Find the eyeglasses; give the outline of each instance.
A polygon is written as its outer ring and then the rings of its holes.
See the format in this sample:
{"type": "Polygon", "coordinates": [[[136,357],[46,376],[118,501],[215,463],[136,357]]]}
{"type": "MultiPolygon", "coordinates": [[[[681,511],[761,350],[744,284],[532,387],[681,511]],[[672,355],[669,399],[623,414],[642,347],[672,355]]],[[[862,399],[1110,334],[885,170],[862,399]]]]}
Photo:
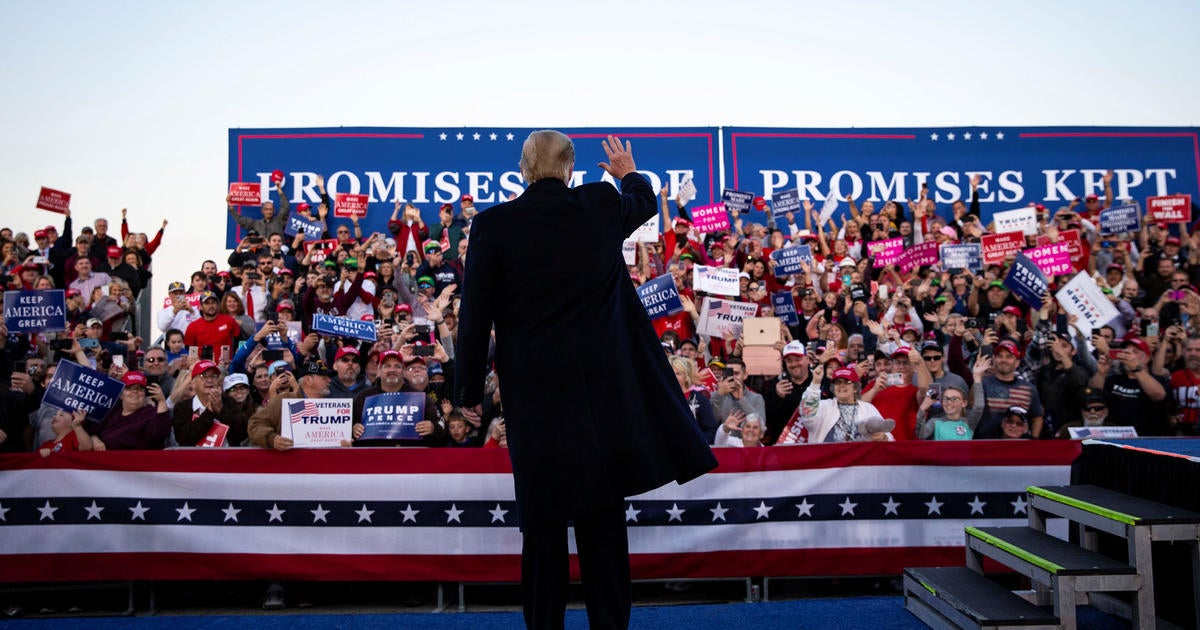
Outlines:
{"type": "Polygon", "coordinates": [[[922,358],[926,361],[941,361],[944,357],[941,355],[929,355],[922,358]]]}
{"type": "Polygon", "coordinates": [[[212,372],[204,372],[198,376],[198,378],[209,379],[213,380],[218,379],[220,375],[216,373],[212,372]]]}
{"type": "Polygon", "coordinates": [[[144,359],[146,363],[161,363],[166,362],[166,357],[147,357],[144,359]]]}
{"type": "Polygon", "coordinates": [[[1107,408],[1103,405],[1090,405],[1083,408],[1084,411],[1092,412],[1096,412],[1105,411],[1107,408]]]}
{"type": "Polygon", "coordinates": [[[427,366],[409,366],[405,368],[405,371],[412,372],[427,371],[427,366]]]}
{"type": "Polygon", "coordinates": [[[963,402],[964,400],[963,398],[956,396],[947,396],[943,395],[942,399],[944,403],[945,402],[963,402]]]}

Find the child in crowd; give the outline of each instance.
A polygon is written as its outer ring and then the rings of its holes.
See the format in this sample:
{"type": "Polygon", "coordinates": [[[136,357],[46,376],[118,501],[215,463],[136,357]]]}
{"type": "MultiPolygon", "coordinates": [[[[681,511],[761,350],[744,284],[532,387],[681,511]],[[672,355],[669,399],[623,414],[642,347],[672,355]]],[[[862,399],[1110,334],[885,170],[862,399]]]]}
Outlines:
{"type": "Polygon", "coordinates": [[[39,452],[43,457],[49,457],[52,453],[68,451],[92,451],[92,437],[83,429],[83,424],[86,414],[81,410],[70,411],[59,409],[51,420],[51,429],[55,434],[55,438],[47,441],[40,445],[39,452]]]}

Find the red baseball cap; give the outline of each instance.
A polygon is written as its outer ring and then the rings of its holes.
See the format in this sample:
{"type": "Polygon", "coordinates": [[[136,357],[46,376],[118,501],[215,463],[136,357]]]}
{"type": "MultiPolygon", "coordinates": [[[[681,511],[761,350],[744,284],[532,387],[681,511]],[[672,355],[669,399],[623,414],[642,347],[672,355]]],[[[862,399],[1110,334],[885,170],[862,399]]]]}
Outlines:
{"type": "Polygon", "coordinates": [[[217,364],[209,360],[201,360],[194,365],[191,370],[191,374],[192,378],[195,378],[209,370],[219,370],[217,364]]]}
{"type": "Polygon", "coordinates": [[[277,169],[272,171],[270,178],[271,183],[277,183],[281,182],[284,178],[284,174],[282,170],[277,169]]]}
{"type": "Polygon", "coordinates": [[[47,234],[46,230],[35,230],[34,235],[35,239],[43,238],[47,238],[47,234]]]}
{"type": "Polygon", "coordinates": [[[121,256],[121,248],[115,245],[107,247],[107,254],[109,258],[117,258],[121,256]]]}
{"type": "Polygon", "coordinates": [[[691,226],[691,222],[687,219],[683,217],[676,217],[673,225],[677,226],[680,225],[691,226]]]}
{"type": "Polygon", "coordinates": [[[339,348],[335,356],[335,361],[339,360],[343,357],[348,355],[352,355],[358,357],[360,353],[359,353],[358,349],[352,346],[344,346],[339,348]]]}
{"type": "Polygon", "coordinates": [[[1131,346],[1136,348],[1148,356],[1151,354],[1150,348],[1145,341],[1136,337],[1134,337],[1127,340],[1127,346],[1131,346]]]}
{"type": "Polygon", "coordinates": [[[136,371],[129,371],[121,379],[125,386],[138,386],[145,387],[147,384],[146,378],[143,373],[136,371]]]}
{"type": "Polygon", "coordinates": [[[404,312],[412,313],[412,308],[409,304],[405,303],[398,303],[395,307],[394,311],[399,312],[403,311],[404,312]]]}
{"type": "Polygon", "coordinates": [[[463,194],[461,197],[461,201],[468,201],[473,202],[474,200],[472,195],[468,194],[463,194]]]}
{"type": "Polygon", "coordinates": [[[1088,194],[1085,198],[1085,200],[1098,200],[1099,198],[1097,194],[1088,194]]]}
{"type": "Polygon", "coordinates": [[[1022,312],[1018,307],[1011,305],[1005,306],[1002,310],[1003,313],[1011,315],[1018,317],[1022,317],[1022,312]]]}
{"type": "Polygon", "coordinates": [[[831,381],[842,380],[846,380],[855,383],[860,383],[860,378],[856,370],[848,367],[843,367],[834,371],[831,377],[831,381]]]}
{"type": "Polygon", "coordinates": [[[1005,340],[996,345],[995,351],[1003,350],[1008,352],[1018,358],[1022,357],[1021,349],[1018,347],[1016,343],[1010,340],[1005,340]]]}
{"type": "Polygon", "coordinates": [[[1175,236],[1170,236],[1165,239],[1164,245],[1180,245],[1181,241],[1179,237],[1175,236]]]}
{"type": "Polygon", "coordinates": [[[56,233],[57,233],[57,229],[54,225],[49,225],[44,228],[44,229],[47,233],[52,231],[56,233]]]}
{"type": "Polygon", "coordinates": [[[378,364],[381,365],[386,360],[390,358],[395,358],[403,363],[403,358],[400,352],[393,350],[387,350],[380,353],[378,357],[378,364]]]}
{"type": "Polygon", "coordinates": [[[757,196],[753,198],[752,204],[756,209],[761,210],[765,209],[766,203],[765,198],[761,196],[757,196]]]}
{"type": "Polygon", "coordinates": [[[281,300],[277,305],[275,309],[277,313],[283,310],[287,310],[294,311],[295,309],[293,302],[289,300],[281,300]]]}
{"type": "Polygon", "coordinates": [[[375,316],[371,313],[366,313],[360,317],[360,321],[366,321],[371,322],[375,321],[375,316]]]}
{"type": "Polygon", "coordinates": [[[897,347],[897,349],[892,352],[890,356],[892,358],[903,357],[907,357],[912,349],[906,345],[902,345],[897,347]]]}
{"type": "Polygon", "coordinates": [[[307,203],[298,203],[295,208],[297,212],[304,212],[310,209],[310,205],[307,203]]]}

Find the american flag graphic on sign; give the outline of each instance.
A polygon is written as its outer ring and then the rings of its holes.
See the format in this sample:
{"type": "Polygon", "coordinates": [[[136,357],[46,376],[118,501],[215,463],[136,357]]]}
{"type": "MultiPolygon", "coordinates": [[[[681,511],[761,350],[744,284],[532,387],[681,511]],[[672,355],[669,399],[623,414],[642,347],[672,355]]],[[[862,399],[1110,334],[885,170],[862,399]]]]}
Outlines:
{"type": "Polygon", "coordinates": [[[311,400],[306,400],[298,402],[289,403],[289,411],[291,423],[298,423],[302,421],[303,417],[307,416],[311,417],[320,414],[317,405],[311,400]]]}

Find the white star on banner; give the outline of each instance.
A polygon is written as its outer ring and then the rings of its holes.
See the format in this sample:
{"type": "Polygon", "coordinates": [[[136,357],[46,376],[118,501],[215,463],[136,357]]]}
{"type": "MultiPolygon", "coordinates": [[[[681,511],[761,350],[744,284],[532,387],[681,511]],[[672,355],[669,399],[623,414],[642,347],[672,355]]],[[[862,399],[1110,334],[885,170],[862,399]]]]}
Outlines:
{"type": "Polygon", "coordinates": [[[460,516],[464,513],[464,510],[458,509],[456,508],[456,504],[452,503],[451,508],[444,511],[447,515],[447,523],[453,521],[457,522],[461,524],[460,516]]]}
{"type": "Polygon", "coordinates": [[[185,519],[190,522],[192,522],[191,515],[197,510],[189,508],[188,502],[185,501],[184,505],[180,508],[176,508],[176,510],[179,515],[177,519],[177,522],[183,521],[185,519]]]}
{"type": "Polygon", "coordinates": [[[756,513],[756,520],[761,519],[769,519],[769,513],[773,508],[773,506],[766,506],[764,501],[760,501],[760,506],[753,508],[756,513]]]}
{"type": "Polygon", "coordinates": [[[941,515],[940,508],[945,504],[937,501],[936,496],[932,496],[930,501],[925,503],[928,509],[928,514],[926,515],[931,515],[935,513],[941,515]]]}
{"type": "Polygon", "coordinates": [[[319,503],[315,510],[309,510],[313,515],[313,523],[316,523],[318,521],[328,523],[326,516],[330,513],[330,510],[325,510],[320,503],[319,503]]]}
{"type": "Polygon", "coordinates": [[[410,504],[408,504],[405,510],[401,510],[400,512],[403,516],[402,523],[412,521],[410,522],[416,523],[416,516],[419,512],[419,510],[414,510],[410,504]]]}
{"type": "Polygon", "coordinates": [[[506,138],[509,142],[510,141],[514,140],[515,135],[511,133],[507,133],[509,134],[506,134],[506,138]]]}
{"type": "Polygon", "coordinates": [[[938,135],[937,133],[931,133],[930,138],[933,141],[937,141],[939,136],[938,135]]]}
{"type": "Polygon", "coordinates": [[[355,512],[358,516],[358,523],[365,521],[372,524],[371,514],[372,516],[375,510],[368,510],[364,502],[361,509],[355,512]]]}
{"type": "Polygon", "coordinates": [[[278,509],[277,504],[273,504],[272,509],[266,511],[269,515],[268,523],[278,520],[282,524],[282,517],[286,510],[278,509]]]}
{"type": "Polygon", "coordinates": [[[983,515],[983,509],[986,504],[986,502],[979,500],[977,494],[974,498],[974,501],[968,502],[968,505],[971,506],[971,510],[970,514],[977,514],[983,515]]]}
{"type": "Polygon", "coordinates": [[[104,508],[99,506],[94,499],[90,506],[84,507],[88,514],[86,521],[95,518],[98,520],[102,520],[101,513],[104,508]]]}
{"type": "Polygon", "coordinates": [[[501,509],[500,504],[497,504],[495,509],[487,511],[492,515],[492,523],[498,522],[505,523],[505,514],[509,511],[501,509]]]}
{"type": "Polygon", "coordinates": [[[955,134],[953,133],[948,133],[946,136],[948,140],[953,141],[955,138],[955,134]]]}
{"type": "Polygon", "coordinates": [[[6,521],[6,513],[12,509],[10,508],[5,508],[1,502],[0,504],[0,521],[6,521]]]}
{"type": "Polygon", "coordinates": [[[813,504],[808,503],[806,498],[803,498],[801,503],[795,505],[798,509],[798,517],[808,515],[806,516],[812,517],[811,511],[813,504]]]}
{"type": "Polygon", "coordinates": [[[498,136],[499,135],[495,133],[491,133],[488,138],[492,141],[493,141],[497,140],[498,136]]]}
{"type": "Polygon", "coordinates": [[[456,140],[460,141],[463,140],[464,136],[464,134],[462,133],[457,133],[456,136],[456,140]]]}
{"type": "Polygon", "coordinates": [[[971,134],[970,132],[967,132],[963,133],[963,139],[968,140],[972,139],[971,138],[971,134]]]}
{"type": "Polygon", "coordinates": [[[687,510],[683,509],[679,509],[675,503],[673,503],[672,508],[666,511],[669,516],[668,522],[675,521],[682,522],[682,514],[687,510]]]}
{"type": "Polygon", "coordinates": [[[987,132],[980,132],[978,137],[982,140],[986,140],[988,136],[987,132]]]}
{"type": "Polygon", "coordinates": [[[848,496],[847,496],[842,504],[838,504],[842,511],[842,516],[855,516],[854,510],[858,504],[851,502],[848,496]]]}
{"type": "Polygon", "coordinates": [[[625,512],[625,516],[626,522],[638,522],[637,517],[641,510],[635,509],[633,508],[631,502],[627,507],[625,512]]]}
{"type": "Polygon", "coordinates": [[[898,516],[898,508],[901,504],[894,501],[893,497],[889,496],[888,501],[882,504],[885,509],[884,515],[893,514],[898,516]]]}
{"type": "Polygon", "coordinates": [[[131,520],[140,520],[145,521],[145,513],[149,511],[149,508],[143,507],[140,499],[136,505],[128,509],[132,512],[131,520]]]}
{"type": "Polygon", "coordinates": [[[719,501],[715,508],[711,508],[710,511],[713,515],[713,522],[719,519],[726,522],[725,514],[728,510],[727,508],[723,508],[719,501]]]}
{"type": "Polygon", "coordinates": [[[995,134],[995,138],[999,140],[1003,140],[1004,136],[1004,132],[996,132],[995,134]]]}
{"type": "Polygon", "coordinates": [[[1019,513],[1028,514],[1027,509],[1027,502],[1024,495],[1018,495],[1017,500],[1009,503],[1013,506],[1013,512],[1014,516],[1019,513]]]}
{"type": "Polygon", "coordinates": [[[48,500],[47,500],[44,506],[37,508],[40,513],[39,521],[48,519],[49,520],[54,521],[54,513],[59,508],[51,506],[48,500]]]}
{"type": "Polygon", "coordinates": [[[228,507],[221,511],[226,515],[222,522],[226,522],[231,520],[237,523],[238,521],[238,515],[241,510],[234,507],[231,502],[228,507]]]}
{"type": "Polygon", "coordinates": [[[445,141],[447,138],[447,134],[445,133],[441,133],[439,134],[439,138],[441,141],[445,141]]]}
{"type": "Polygon", "coordinates": [[[477,141],[480,140],[481,136],[481,134],[477,132],[473,134],[473,140],[477,141]]]}

